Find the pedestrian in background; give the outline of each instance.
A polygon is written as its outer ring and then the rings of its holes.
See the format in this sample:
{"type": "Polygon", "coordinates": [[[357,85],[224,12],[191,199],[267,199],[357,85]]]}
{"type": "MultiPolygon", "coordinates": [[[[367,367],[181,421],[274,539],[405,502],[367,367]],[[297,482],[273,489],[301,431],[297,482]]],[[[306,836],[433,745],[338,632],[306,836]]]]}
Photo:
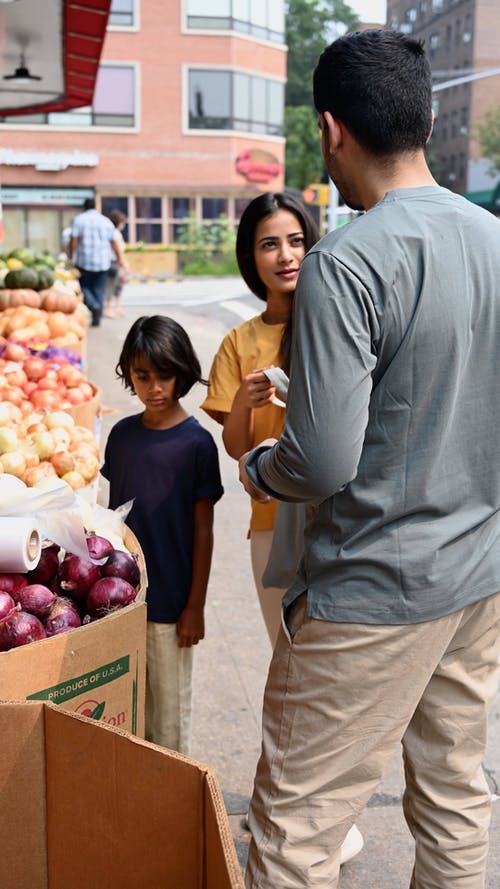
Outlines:
{"type": "Polygon", "coordinates": [[[104,300],[104,316],[110,318],[123,316],[123,311],[121,308],[120,301],[123,287],[126,282],[129,268],[125,253],[125,245],[122,230],[127,220],[126,215],[116,208],[110,212],[109,217],[115,228],[115,242],[118,248],[119,256],[111,259],[111,263],[108,273],[106,284],[104,300]]]}
{"type": "Polygon", "coordinates": [[[482,768],[487,734],[487,713],[497,691],[500,654],[500,391],[497,371],[500,322],[500,222],[487,212],[436,184],[425,162],[425,147],[432,128],[432,79],[422,44],[398,32],[370,29],[340,37],[323,52],[314,73],[314,101],[318,114],[325,165],[349,207],[366,212],[348,225],[325,236],[304,258],[294,301],[294,347],[284,429],[277,443],[269,442],[240,458],[241,479],[252,497],[272,496],[306,504],[305,548],[297,579],[284,598],[284,625],[275,647],[265,694],[262,749],[249,816],[252,835],[246,879],[248,889],[331,889],[338,886],[341,843],[379,782],[398,745],[402,742],[406,783],[403,810],[416,847],[411,889],[484,889],[491,796],[482,768]]]}
{"type": "Polygon", "coordinates": [[[132,499],[133,504],[126,521],[137,537],[143,550],[147,569],[146,739],[188,755],[190,749],[193,647],[204,638],[204,607],[212,557],[214,505],[223,495],[216,444],[210,434],[179,403],[197,381],[204,383],[199,362],[186,331],[170,317],[158,316],[140,317],[132,326],[124,342],[116,370],[124,385],[136,395],[144,406],[144,411],[120,420],[111,430],[106,446],[102,474],[110,483],[109,508],[114,509],[132,499]]]}
{"type": "Polygon", "coordinates": [[[74,217],[70,244],[70,258],[80,274],[80,282],[85,304],[92,314],[92,326],[100,326],[103,309],[104,295],[112,254],[116,255],[119,266],[121,266],[120,249],[114,225],[109,219],[95,209],[95,202],[92,197],[84,200],[83,212],[74,217]]]}

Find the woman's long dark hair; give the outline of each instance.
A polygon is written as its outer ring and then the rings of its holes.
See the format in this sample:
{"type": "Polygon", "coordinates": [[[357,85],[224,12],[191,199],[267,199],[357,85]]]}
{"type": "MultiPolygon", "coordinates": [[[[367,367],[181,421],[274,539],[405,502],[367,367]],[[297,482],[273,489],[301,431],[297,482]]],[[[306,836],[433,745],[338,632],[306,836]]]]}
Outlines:
{"type": "MultiPolygon", "coordinates": [[[[255,260],[255,231],[261,220],[281,210],[285,210],[292,213],[299,221],[304,237],[305,253],[309,251],[319,239],[319,230],[314,220],[304,204],[293,194],[287,191],[274,193],[263,193],[251,201],[242,214],[237,233],[236,246],[236,256],[241,276],[251,291],[261,300],[267,301],[266,289],[257,272],[255,260]]],[[[289,372],[291,340],[291,315],[285,327],[280,346],[280,357],[283,369],[289,372]]]]}

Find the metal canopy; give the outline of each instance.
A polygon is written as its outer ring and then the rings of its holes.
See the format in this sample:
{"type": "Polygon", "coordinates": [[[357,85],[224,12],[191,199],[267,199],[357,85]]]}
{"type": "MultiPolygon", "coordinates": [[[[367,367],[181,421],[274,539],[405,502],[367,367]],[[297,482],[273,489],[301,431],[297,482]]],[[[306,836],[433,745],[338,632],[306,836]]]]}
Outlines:
{"type": "Polygon", "coordinates": [[[0,0],[0,117],[62,111],[91,104],[112,0],[22,0],[0,0]]]}

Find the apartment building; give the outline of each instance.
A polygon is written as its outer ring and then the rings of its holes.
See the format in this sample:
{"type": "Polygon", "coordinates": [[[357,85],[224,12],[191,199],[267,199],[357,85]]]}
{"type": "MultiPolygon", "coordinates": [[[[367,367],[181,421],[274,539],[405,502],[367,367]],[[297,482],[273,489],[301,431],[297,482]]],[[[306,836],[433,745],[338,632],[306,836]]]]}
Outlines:
{"type": "Polygon", "coordinates": [[[387,0],[387,26],[424,40],[434,75],[434,85],[446,87],[435,91],[435,125],[430,147],[433,170],[440,184],[460,193],[467,193],[473,198],[478,192],[492,192],[499,177],[488,174],[489,162],[481,156],[476,129],[486,112],[500,106],[500,74],[470,81],[466,79],[470,74],[500,69],[500,2],[496,0],[387,0]],[[461,78],[463,82],[447,86],[448,82],[461,78]]]}
{"type": "MultiPolygon", "coordinates": [[[[92,105],[65,112],[0,117],[0,179],[6,247],[22,243],[59,250],[61,232],[81,206],[84,198],[93,195],[104,213],[118,207],[129,217],[125,236],[130,243],[176,243],[190,213],[207,222],[224,214],[235,225],[247,201],[261,191],[283,189],[285,148],[283,131],[286,54],[283,0],[135,0],[113,0],[92,105]]],[[[43,3],[38,3],[39,15],[43,15],[43,3]]]]}

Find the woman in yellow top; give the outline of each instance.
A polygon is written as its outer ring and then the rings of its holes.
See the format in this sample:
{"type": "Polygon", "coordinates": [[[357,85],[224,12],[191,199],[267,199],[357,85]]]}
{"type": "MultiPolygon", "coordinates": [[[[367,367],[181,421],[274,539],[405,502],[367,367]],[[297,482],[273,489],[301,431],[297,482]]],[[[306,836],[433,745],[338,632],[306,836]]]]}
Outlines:
{"type": "MultiPolygon", "coordinates": [[[[278,438],[283,426],[284,408],[274,402],[277,393],[261,369],[280,365],[288,374],[290,355],[292,301],[300,265],[306,253],[320,237],[317,227],[304,205],[293,195],[286,193],[264,193],[252,200],[243,212],[237,233],[236,254],[241,275],[252,292],[266,303],[264,311],[230,331],[224,338],[212,364],[207,397],[201,406],[211,417],[223,424],[223,441],[228,454],[237,460],[244,453],[267,438],[278,438]]],[[[276,501],[262,503],[252,500],[249,532],[253,573],[266,628],[273,648],[280,626],[283,589],[262,587],[262,575],[268,560],[272,539],[276,501]]]]}
{"type": "MultiPolygon", "coordinates": [[[[242,215],[237,234],[236,255],[241,275],[252,292],[266,303],[265,311],[230,331],[223,340],[210,370],[208,393],[202,407],[213,418],[223,424],[223,441],[228,454],[236,459],[267,438],[279,438],[284,418],[284,408],[274,403],[276,392],[261,369],[280,365],[288,374],[290,358],[292,303],[299,269],[306,252],[318,241],[319,233],[315,223],[302,203],[289,193],[265,193],[254,199],[247,207],[242,215]]],[[[254,578],[267,631],[273,648],[281,625],[281,607],[284,589],[263,587],[262,576],[268,560],[272,541],[276,500],[262,504],[252,499],[250,527],[251,558],[254,578]]],[[[357,855],[363,846],[363,838],[357,826],[353,824],[341,848],[341,865],[357,855]]]]}

